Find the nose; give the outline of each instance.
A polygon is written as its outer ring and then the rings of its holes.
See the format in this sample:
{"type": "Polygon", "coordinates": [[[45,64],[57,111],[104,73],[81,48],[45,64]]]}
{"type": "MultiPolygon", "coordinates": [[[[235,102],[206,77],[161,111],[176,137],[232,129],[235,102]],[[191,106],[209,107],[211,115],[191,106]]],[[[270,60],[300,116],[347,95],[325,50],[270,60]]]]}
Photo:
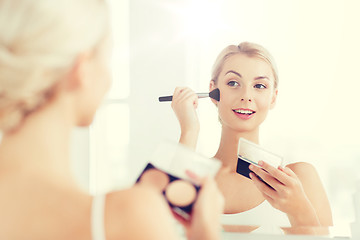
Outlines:
{"type": "Polygon", "coordinates": [[[241,98],[241,101],[247,101],[251,102],[252,101],[251,98],[241,98]]]}
{"type": "Polygon", "coordinates": [[[252,102],[252,101],[251,97],[249,93],[251,90],[244,88],[242,92],[241,101],[244,102],[249,101],[247,102],[252,102]]]}

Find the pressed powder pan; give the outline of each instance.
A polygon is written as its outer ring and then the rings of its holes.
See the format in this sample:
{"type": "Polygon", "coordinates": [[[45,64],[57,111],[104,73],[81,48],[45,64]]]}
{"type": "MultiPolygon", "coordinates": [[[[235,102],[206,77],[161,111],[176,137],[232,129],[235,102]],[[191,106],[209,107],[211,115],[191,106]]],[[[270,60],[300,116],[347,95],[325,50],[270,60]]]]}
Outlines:
{"type": "Polygon", "coordinates": [[[189,205],[195,201],[197,192],[193,184],[185,180],[176,180],[168,184],[165,190],[165,196],[171,205],[179,207],[184,207],[189,205]]]}
{"type": "Polygon", "coordinates": [[[157,189],[161,192],[163,192],[168,184],[170,180],[168,175],[165,173],[155,168],[149,168],[151,169],[147,169],[147,171],[143,172],[143,173],[139,179],[140,182],[144,184],[148,185],[157,189]]]}

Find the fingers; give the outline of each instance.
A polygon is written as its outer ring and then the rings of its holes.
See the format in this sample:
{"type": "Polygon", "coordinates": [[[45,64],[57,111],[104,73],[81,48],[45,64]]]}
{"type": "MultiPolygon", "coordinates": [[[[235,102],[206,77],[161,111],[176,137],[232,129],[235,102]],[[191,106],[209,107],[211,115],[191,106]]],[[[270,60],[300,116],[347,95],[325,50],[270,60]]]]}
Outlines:
{"type": "Polygon", "coordinates": [[[176,87],[174,91],[172,105],[173,106],[178,103],[182,103],[183,101],[190,100],[194,106],[196,108],[198,104],[198,97],[194,91],[187,87],[176,87]]]}
{"type": "Polygon", "coordinates": [[[200,194],[204,193],[204,195],[207,195],[204,200],[208,199],[208,197],[211,197],[216,199],[217,200],[217,204],[220,208],[222,213],[222,211],[224,206],[224,203],[225,201],[223,196],[216,184],[215,179],[207,176],[201,179],[201,185],[200,194]]]}
{"type": "Polygon", "coordinates": [[[263,161],[259,161],[259,166],[265,170],[269,174],[280,182],[285,185],[288,185],[292,179],[288,177],[290,176],[294,176],[292,175],[288,175],[291,173],[287,172],[284,172],[282,167],[276,168],[267,163],[263,161]]]}
{"type": "Polygon", "coordinates": [[[274,167],[265,162],[259,161],[259,167],[252,164],[250,165],[249,169],[255,173],[250,174],[250,176],[253,181],[260,191],[274,199],[280,197],[280,196],[284,197],[289,191],[289,189],[293,189],[296,184],[297,180],[296,182],[297,176],[291,169],[286,167],[284,168],[281,167],[277,168],[274,167]],[[258,178],[259,177],[269,185],[273,188],[273,190],[258,178]]]}
{"type": "Polygon", "coordinates": [[[201,185],[202,181],[202,179],[193,172],[190,170],[185,170],[186,175],[197,185],[201,185]]]}
{"type": "Polygon", "coordinates": [[[180,216],[171,209],[170,208],[173,217],[182,225],[186,228],[189,228],[190,227],[190,223],[189,221],[184,219],[184,218],[180,216]]]}
{"type": "Polygon", "coordinates": [[[179,121],[181,130],[181,136],[179,141],[184,144],[192,148],[195,148],[197,140],[199,129],[200,127],[196,109],[198,105],[198,97],[190,88],[184,87],[177,87],[174,91],[173,99],[171,105],[174,112],[179,121]]]}
{"type": "Polygon", "coordinates": [[[219,194],[220,192],[218,188],[214,178],[207,176],[200,178],[202,177],[200,177],[190,170],[186,170],[186,173],[193,182],[194,183],[202,187],[200,188],[202,189],[206,188],[205,190],[209,189],[213,189],[210,191],[215,191],[216,193],[222,196],[222,194],[219,194]]]}
{"type": "Polygon", "coordinates": [[[296,173],[294,173],[291,169],[287,167],[284,168],[280,166],[279,167],[278,169],[284,172],[288,175],[292,177],[297,177],[296,173]]]}
{"type": "Polygon", "coordinates": [[[220,191],[217,187],[215,180],[211,177],[205,177],[201,179],[201,187],[196,201],[192,211],[191,222],[191,226],[187,230],[187,235],[190,236],[189,239],[220,239],[219,232],[220,234],[220,217],[223,212],[224,208],[224,200],[223,196],[220,191]]]}
{"type": "MultiPolygon", "coordinates": [[[[269,198],[273,199],[276,198],[276,191],[273,189],[272,189],[259,179],[254,173],[250,173],[250,177],[258,189],[261,191],[265,198],[269,197],[269,198]]],[[[269,183],[268,184],[271,186],[269,183]]]]}
{"type": "Polygon", "coordinates": [[[200,202],[210,198],[210,199],[215,200],[217,199],[218,204],[222,207],[223,207],[224,201],[223,197],[219,189],[218,188],[216,183],[214,179],[208,176],[200,178],[199,176],[198,176],[193,172],[189,170],[186,170],[186,174],[189,176],[193,183],[199,186],[201,186],[197,202],[201,201],[200,202]]]}
{"type": "Polygon", "coordinates": [[[279,185],[284,185],[280,182],[270,174],[263,169],[254,165],[250,165],[249,168],[252,171],[275,190],[279,190],[279,185]]]}

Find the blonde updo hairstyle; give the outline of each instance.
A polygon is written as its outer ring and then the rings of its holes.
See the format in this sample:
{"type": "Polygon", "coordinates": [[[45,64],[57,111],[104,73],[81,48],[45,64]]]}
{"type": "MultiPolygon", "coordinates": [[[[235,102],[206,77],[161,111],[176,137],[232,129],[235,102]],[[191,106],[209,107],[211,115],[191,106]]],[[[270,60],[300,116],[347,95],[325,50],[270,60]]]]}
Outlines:
{"type": "Polygon", "coordinates": [[[16,128],[28,114],[39,108],[51,98],[57,85],[72,69],[79,55],[86,52],[95,50],[99,47],[108,31],[108,13],[106,4],[104,0],[0,0],[0,132],[7,132],[16,128]]]}
{"type": "Polygon", "coordinates": [[[278,81],[279,83],[277,67],[274,60],[270,53],[263,47],[261,45],[249,42],[243,42],[238,45],[230,45],[223,49],[218,56],[213,66],[212,71],[212,75],[211,82],[212,80],[216,86],[218,79],[219,75],[221,72],[225,61],[230,57],[236,54],[243,54],[249,57],[256,57],[261,59],[268,63],[271,67],[273,72],[274,78],[274,89],[278,89],[278,81]]]}

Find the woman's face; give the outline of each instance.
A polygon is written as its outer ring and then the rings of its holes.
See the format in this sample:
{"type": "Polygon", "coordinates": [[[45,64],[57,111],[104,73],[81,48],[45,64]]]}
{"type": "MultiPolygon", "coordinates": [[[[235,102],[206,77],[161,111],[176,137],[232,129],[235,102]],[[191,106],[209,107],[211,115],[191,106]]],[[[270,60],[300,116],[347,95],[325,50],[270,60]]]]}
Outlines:
{"type": "Polygon", "coordinates": [[[220,118],[223,126],[239,132],[250,131],[256,130],[265,119],[269,110],[274,107],[277,94],[277,90],[274,89],[274,76],[270,65],[260,58],[254,57],[249,57],[243,54],[237,54],[226,59],[219,75],[216,87],[213,83],[210,88],[219,88],[220,92],[220,100],[217,104],[220,118]]]}

